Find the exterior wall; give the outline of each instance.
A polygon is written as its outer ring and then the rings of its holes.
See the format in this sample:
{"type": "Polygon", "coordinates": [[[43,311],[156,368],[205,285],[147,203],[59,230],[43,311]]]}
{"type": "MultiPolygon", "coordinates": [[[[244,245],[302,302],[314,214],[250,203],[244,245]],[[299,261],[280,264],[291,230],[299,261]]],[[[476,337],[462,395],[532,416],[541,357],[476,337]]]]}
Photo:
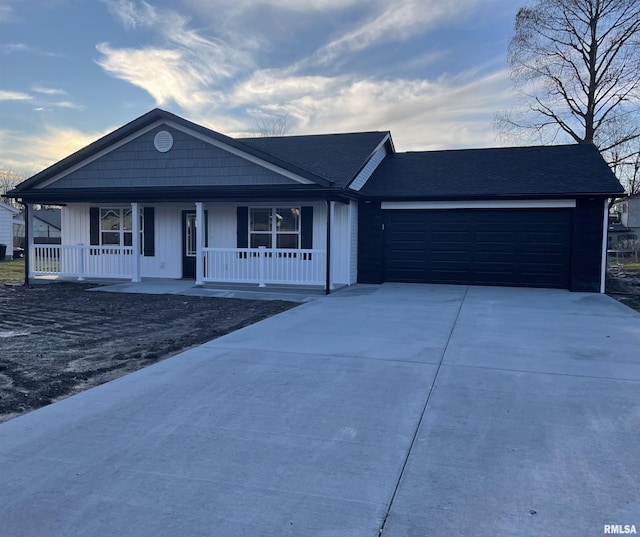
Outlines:
{"type": "Polygon", "coordinates": [[[351,285],[356,283],[358,278],[358,204],[352,201],[350,204],[349,219],[350,219],[349,230],[350,235],[349,240],[350,244],[349,245],[349,284],[351,285]]]}
{"type": "Polygon", "coordinates": [[[358,273],[357,282],[375,284],[382,283],[383,279],[382,269],[383,265],[383,215],[380,202],[367,201],[359,204],[358,209],[358,248],[357,246],[358,273]]]}
{"type": "Polygon", "coordinates": [[[298,184],[295,180],[284,176],[167,125],[161,125],[101,156],[55,181],[55,188],[78,188],[107,187],[112,189],[152,185],[160,187],[212,185],[253,185],[298,184]],[[158,152],[154,146],[154,136],[162,130],[171,132],[174,142],[172,149],[165,153],[158,152]]]}
{"type": "Polygon", "coordinates": [[[603,211],[604,197],[592,198],[578,199],[576,207],[573,212],[571,261],[570,290],[578,292],[601,292],[603,230],[604,224],[603,211]]]}
{"type": "Polygon", "coordinates": [[[640,195],[629,198],[626,202],[627,204],[626,220],[625,225],[630,228],[640,228],[640,195]]]}
{"type": "MultiPolygon", "coordinates": [[[[162,203],[153,205],[155,209],[155,256],[141,256],[141,277],[182,278],[182,210],[195,210],[195,203],[162,203]]],[[[204,203],[204,209],[207,214],[207,224],[208,247],[235,248],[237,237],[237,207],[313,206],[313,248],[326,250],[326,203],[322,201],[305,201],[295,200],[284,202],[216,202],[204,203]]],[[[352,239],[355,232],[352,228],[353,214],[357,208],[350,205],[336,204],[335,218],[332,237],[332,272],[335,283],[342,284],[354,283],[353,275],[355,271],[350,264],[354,256],[352,250],[352,239]]],[[[114,207],[127,207],[131,205],[113,204],[95,204],[78,203],[65,205],[62,209],[62,245],[90,245],[89,226],[89,210],[91,206],[114,207]]]]}
{"type": "MultiPolygon", "coordinates": [[[[572,210],[571,269],[569,287],[571,291],[584,292],[601,292],[603,229],[603,197],[576,199],[576,206],[572,210]]],[[[383,214],[380,202],[364,202],[359,205],[358,281],[362,283],[381,283],[383,279],[382,267],[383,245],[383,214]]]]}
{"type": "Polygon", "coordinates": [[[12,223],[13,213],[0,205],[0,244],[6,245],[6,256],[10,258],[13,254],[13,227],[12,223]]]}

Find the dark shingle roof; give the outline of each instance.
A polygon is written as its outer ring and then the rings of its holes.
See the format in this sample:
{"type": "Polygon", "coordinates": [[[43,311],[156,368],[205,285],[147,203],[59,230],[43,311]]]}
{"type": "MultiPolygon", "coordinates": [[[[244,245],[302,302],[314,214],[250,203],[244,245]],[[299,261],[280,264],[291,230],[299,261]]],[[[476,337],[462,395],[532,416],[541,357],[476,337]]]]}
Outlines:
{"type": "Polygon", "coordinates": [[[389,132],[364,132],[360,133],[314,135],[252,138],[237,139],[245,144],[309,171],[332,182],[334,186],[344,187],[357,175],[361,168],[368,160],[379,145],[389,136],[389,132]]]}
{"type": "Polygon", "coordinates": [[[61,230],[61,209],[40,209],[33,212],[34,216],[49,225],[57,228],[61,230]]]}
{"type": "Polygon", "coordinates": [[[617,195],[624,191],[622,187],[603,159],[594,145],[562,145],[558,146],[544,146],[399,153],[387,156],[361,191],[365,195],[388,198],[420,199],[513,197],[518,196],[552,196],[588,194],[617,195]]]}

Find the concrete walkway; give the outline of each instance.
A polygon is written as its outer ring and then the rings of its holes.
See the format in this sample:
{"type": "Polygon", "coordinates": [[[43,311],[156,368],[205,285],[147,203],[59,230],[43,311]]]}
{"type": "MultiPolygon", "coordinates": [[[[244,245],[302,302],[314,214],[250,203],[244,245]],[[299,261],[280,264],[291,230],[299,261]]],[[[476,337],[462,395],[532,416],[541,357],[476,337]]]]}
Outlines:
{"type": "Polygon", "coordinates": [[[240,537],[285,536],[360,537],[414,537],[457,535],[491,536],[602,535],[606,524],[634,524],[640,532],[640,447],[640,315],[603,295],[544,290],[386,284],[381,286],[358,286],[313,301],[112,382],[0,425],[0,536],[240,537]]]}

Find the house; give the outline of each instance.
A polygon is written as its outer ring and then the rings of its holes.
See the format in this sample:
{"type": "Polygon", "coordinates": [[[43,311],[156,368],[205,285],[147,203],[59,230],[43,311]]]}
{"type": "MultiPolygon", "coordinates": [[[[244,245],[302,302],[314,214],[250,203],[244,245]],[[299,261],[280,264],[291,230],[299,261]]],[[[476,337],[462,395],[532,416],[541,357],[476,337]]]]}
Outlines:
{"type": "Polygon", "coordinates": [[[4,245],[5,247],[0,246],[0,261],[3,261],[5,257],[11,258],[13,254],[13,226],[12,228],[13,217],[20,212],[4,202],[0,202],[0,245],[4,245]]]}
{"type": "MultiPolygon", "coordinates": [[[[61,208],[48,208],[44,209],[31,210],[33,226],[32,233],[35,244],[61,244],[61,208]]],[[[23,248],[25,236],[25,223],[22,213],[14,218],[14,246],[23,248]]]]}
{"type": "Polygon", "coordinates": [[[635,194],[626,197],[614,204],[611,208],[609,216],[609,248],[616,250],[640,250],[640,194],[635,194]]]}
{"type": "Polygon", "coordinates": [[[608,199],[624,191],[594,146],[584,145],[396,153],[390,132],[380,132],[234,139],[157,108],[19,184],[9,195],[29,204],[62,205],[62,245],[38,245],[29,237],[28,277],[46,275],[101,278],[189,278],[199,285],[209,282],[322,286],[327,290],[356,283],[409,282],[551,287],[594,292],[603,291],[608,199]]]}

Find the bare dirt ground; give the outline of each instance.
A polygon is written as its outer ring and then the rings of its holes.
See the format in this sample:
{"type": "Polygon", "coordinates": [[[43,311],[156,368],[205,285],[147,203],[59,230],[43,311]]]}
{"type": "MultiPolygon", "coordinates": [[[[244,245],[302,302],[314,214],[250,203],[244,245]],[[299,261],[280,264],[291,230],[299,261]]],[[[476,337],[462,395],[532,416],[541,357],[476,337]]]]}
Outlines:
{"type": "Polygon", "coordinates": [[[89,284],[58,283],[25,287],[15,282],[0,282],[0,422],[4,421],[149,365],[187,348],[200,344],[293,307],[298,304],[282,301],[265,301],[168,295],[153,295],[88,292],[89,284]]]}
{"type": "Polygon", "coordinates": [[[633,309],[640,312],[640,269],[634,269],[621,267],[609,267],[607,274],[607,280],[606,284],[607,294],[633,309]]]}

